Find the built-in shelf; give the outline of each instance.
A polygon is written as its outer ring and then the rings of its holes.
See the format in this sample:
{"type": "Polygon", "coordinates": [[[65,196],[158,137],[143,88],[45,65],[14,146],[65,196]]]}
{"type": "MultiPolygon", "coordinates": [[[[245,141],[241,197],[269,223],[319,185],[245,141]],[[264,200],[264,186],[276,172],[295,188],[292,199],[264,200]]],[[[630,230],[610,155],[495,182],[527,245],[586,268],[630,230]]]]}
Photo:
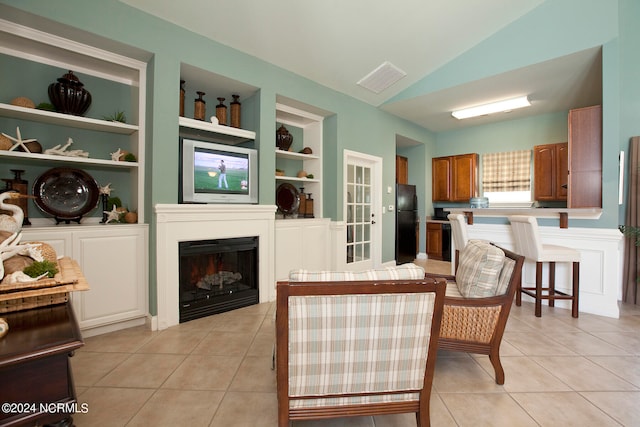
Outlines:
{"type": "Polygon", "coordinates": [[[0,103],[0,116],[62,126],[104,132],[127,135],[131,135],[138,131],[139,126],[115,121],[108,121],[97,119],[30,108],[23,107],[0,103]]]}
{"type": "Polygon", "coordinates": [[[318,183],[321,181],[317,179],[312,179],[304,177],[300,178],[298,177],[284,176],[280,176],[276,175],[275,178],[280,181],[292,181],[303,182],[314,183],[318,183]]]}
{"type": "Polygon", "coordinates": [[[220,125],[209,122],[182,117],[179,117],[179,125],[181,128],[181,133],[186,134],[193,133],[193,130],[204,131],[212,134],[216,134],[216,137],[224,142],[231,144],[238,144],[243,142],[255,140],[256,134],[255,132],[243,129],[220,125]]]}
{"type": "Polygon", "coordinates": [[[277,148],[276,149],[276,156],[278,157],[291,159],[298,160],[306,160],[319,159],[320,157],[316,155],[311,154],[307,154],[295,152],[281,150],[277,148]]]}
{"type": "Polygon", "coordinates": [[[0,150],[0,157],[5,158],[13,158],[26,159],[30,161],[43,161],[49,163],[49,162],[72,163],[85,165],[89,164],[121,168],[138,168],[138,162],[117,161],[102,159],[82,157],[74,157],[59,155],[55,155],[35,153],[30,153],[15,151],[8,151],[0,150]]]}

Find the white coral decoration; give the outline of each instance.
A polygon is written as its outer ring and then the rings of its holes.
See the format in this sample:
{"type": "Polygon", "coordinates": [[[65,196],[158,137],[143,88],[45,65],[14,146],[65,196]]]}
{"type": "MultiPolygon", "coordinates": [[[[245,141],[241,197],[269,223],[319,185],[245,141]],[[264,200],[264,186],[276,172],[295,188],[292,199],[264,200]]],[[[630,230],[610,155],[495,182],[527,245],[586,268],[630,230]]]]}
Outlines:
{"type": "Polygon", "coordinates": [[[120,148],[118,148],[115,152],[111,153],[111,160],[114,161],[119,161],[122,154],[124,154],[122,149],[120,148]]]}
{"type": "Polygon", "coordinates": [[[73,139],[68,137],[67,143],[63,145],[59,144],[52,148],[44,150],[44,154],[57,155],[65,156],[70,157],[89,157],[89,153],[83,150],[75,149],[70,151],[69,148],[73,143],[73,139]]]}
{"type": "Polygon", "coordinates": [[[25,247],[17,254],[27,256],[38,262],[44,262],[44,257],[42,253],[42,244],[38,243],[27,243],[20,246],[25,247]]]}
{"type": "Polygon", "coordinates": [[[39,280],[43,278],[49,274],[46,272],[39,276],[34,278],[29,276],[22,271],[17,271],[8,275],[2,280],[2,284],[28,283],[34,282],[39,280]]]}
{"type": "Polygon", "coordinates": [[[0,277],[4,277],[4,267],[3,262],[6,260],[19,253],[23,250],[27,250],[27,245],[20,245],[21,233],[14,233],[6,239],[0,243],[0,277]]]}

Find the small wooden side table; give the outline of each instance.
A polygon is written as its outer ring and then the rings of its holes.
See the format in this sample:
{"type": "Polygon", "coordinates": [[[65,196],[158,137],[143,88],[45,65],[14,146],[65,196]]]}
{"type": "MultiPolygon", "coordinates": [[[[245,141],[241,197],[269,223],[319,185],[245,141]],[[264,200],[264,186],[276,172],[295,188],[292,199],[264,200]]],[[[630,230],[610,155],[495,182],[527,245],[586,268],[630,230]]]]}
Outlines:
{"type": "Polygon", "coordinates": [[[70,302],[0,315],[8,320],[9,332],[0,341],[0,426],[46,425],[51,424],[58,426],[73,426],[72,413],[85,409],[77,402],[69,358],[79,348],[84,344],[70,302]]]}

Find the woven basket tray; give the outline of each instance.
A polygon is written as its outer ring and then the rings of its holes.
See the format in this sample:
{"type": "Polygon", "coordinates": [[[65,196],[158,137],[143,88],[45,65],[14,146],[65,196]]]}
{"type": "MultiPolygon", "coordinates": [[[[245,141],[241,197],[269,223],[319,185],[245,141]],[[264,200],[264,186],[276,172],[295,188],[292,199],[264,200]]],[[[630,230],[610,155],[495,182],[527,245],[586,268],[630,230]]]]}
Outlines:
{"type": "Polygon", "coordinates": [[[45,306],[66,302],[69,296],[69,292],[76,291],[88,290],[89,286],[79,266],[76,261],[68,257],[64,257],[58,260],[59,271],[54,278],[48,278],[30,283],[23,283],[7,285],[0,285],[0,313],[4,313],[45,306]]]}

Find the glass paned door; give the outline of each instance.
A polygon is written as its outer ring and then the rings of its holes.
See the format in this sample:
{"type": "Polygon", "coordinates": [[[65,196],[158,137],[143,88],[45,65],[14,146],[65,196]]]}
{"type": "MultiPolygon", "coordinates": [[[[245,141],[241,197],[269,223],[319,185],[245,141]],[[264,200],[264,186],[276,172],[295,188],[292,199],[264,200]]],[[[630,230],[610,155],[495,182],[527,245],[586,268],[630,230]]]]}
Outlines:
{"type": "Polygon", "coordinates": [[[348,265],[358,264],[359,268],[371,268],[379,262],[376,258],[375,251],[378,241],[375,237],[378,226],[374,207],[379,205],[375,202],[377,198],[376,191],[380,191],[375,179],[376,171],[375,164],[368,160],[359,159],[349,156],[346,163],[345,185],[346,191],[345,197],[347,238],[346,243],[346,261],[348,265]]]}

